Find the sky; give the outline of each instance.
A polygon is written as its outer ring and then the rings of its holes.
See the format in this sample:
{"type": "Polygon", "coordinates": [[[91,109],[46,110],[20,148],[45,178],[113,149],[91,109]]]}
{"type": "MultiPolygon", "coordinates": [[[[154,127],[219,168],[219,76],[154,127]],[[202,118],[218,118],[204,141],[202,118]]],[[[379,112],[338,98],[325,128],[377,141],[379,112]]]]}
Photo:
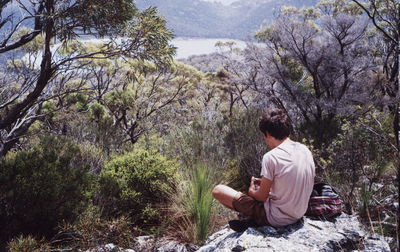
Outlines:
{"type": "Polygon", "coordinates": [[[214,2],[221,2],[223,4],[228,5],[234,2],[238,1],[240,0],[205,0],[203,1],[214,2]]]}

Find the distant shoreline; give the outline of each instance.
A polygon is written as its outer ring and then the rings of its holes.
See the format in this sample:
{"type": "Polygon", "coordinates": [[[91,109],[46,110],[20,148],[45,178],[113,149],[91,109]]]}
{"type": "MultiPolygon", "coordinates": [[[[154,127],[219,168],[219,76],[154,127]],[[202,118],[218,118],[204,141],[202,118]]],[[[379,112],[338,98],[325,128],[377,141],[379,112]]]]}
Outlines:
{"type": "Polygon", "coordinates": [[[171,42],[171,44],[177,47],[177,53],[175,57],[177,59],[182,59],[187,58],[194,55],[199,55],[215,53],[219,50],[215,45],[218,41],[225,42],[229,42],[231,41],[236,43],[235,47],[242,49],[246,48],[246,42],[241,40],[236,39],[222,38],[204,38],[182,37],[175,37],[171,42]]]}
{"type": "MultiPolygon", "coordinates": [[[[194,55],[201,55],[214,53],[219,51],[215,44],[220,41],[223,42],[227,42],[232,41],[236,43],[235,47],[242,49],[246,48],[246,41],[237,39],[223,38],[213,38],[191,37],[176,37],[171,40],[171,44],[177,48],[177,52],[174,58],[177,59],[184,59],[194,55]]],[[[80,40],[87,41],[107,41],[107,38],[95,38],[95,36],[89,35],[80,36],[80,40]]]]}
{"type": "MultiPolygon", "coordinates": [[[[218,42],[235,42],[234,47],[244,49],[247,45],[245,41],[240,40],[236,39],[222,38],[210,38],[188,37],[176,37],[170,41],[171,45],[177,47],[176,55],[174,57],[175,60],[182,59],[186,59],[191,56],[204,55],[220,52],[222,50],[214,45],[218,42]]],[[[110,39],[106,38],[97,38],[91,35],[84,35],[79,37],[79,41],[88,42],[106,42],[110,39]]],[[[61,45],[58,41],[55,41],[52,47],[52,50],[61,45]]],[[[41,52],[38,52],[38,57],[35,59],[40,59],[41,52]]],[[[39,67],[39,61],[34,63],[36,65],[39,67]]],[[[25,56],[21,57],[24,58],[25,56]]],[[[1,62],[1,56],[0,59],[1,62]]]]}

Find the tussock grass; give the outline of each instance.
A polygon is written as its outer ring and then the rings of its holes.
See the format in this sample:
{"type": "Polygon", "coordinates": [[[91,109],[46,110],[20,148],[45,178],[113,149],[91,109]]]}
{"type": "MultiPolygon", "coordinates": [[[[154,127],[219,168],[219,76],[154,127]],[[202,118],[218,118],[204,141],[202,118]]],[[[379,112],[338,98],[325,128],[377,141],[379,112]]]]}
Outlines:
{"type": "Polygon", "coordinates": [[[212,190],[216,183],[213,169],[208,166],[204,163],[198,162],[184,172],[183,179],[178,191],[174,206],[178,218],[180,219],[179,224],[182,235],[187,239],[193,242],[200,242],[206,239],[209,232],[211,230],[214,216],[214,207],[212,194],[212,190]]]}

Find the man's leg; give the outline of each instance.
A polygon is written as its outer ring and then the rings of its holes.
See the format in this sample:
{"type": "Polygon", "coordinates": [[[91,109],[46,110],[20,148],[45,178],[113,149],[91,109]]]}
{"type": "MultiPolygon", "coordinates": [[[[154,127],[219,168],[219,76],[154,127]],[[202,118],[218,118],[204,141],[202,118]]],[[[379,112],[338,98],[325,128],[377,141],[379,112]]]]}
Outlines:
{"type": "Polygon", "coordinates": [[[242,193],[235,190],[227,186],[223,185],[218,185],[213,189],[212,193],[213,197],[217,200],[223,205],[228,208],[235,210],[232,203],[234,202],[232,201],[239,199],[242,193]]]}

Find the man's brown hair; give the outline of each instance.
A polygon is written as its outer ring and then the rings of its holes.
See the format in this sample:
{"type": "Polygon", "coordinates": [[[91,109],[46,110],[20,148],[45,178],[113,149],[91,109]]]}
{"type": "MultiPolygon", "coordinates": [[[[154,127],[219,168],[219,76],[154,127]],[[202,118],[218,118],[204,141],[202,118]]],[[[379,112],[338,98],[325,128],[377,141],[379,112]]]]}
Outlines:
{"type": "Polygon", "coordinates": [[[265,136],[267,131],[269,134],[277,139],[282,140],[290,135],[290,123],[289,118],[287,114],[284,110],[278,109],[267,109],[259,119],[259,128],[261,132],[262,132],[265,136]]]}

